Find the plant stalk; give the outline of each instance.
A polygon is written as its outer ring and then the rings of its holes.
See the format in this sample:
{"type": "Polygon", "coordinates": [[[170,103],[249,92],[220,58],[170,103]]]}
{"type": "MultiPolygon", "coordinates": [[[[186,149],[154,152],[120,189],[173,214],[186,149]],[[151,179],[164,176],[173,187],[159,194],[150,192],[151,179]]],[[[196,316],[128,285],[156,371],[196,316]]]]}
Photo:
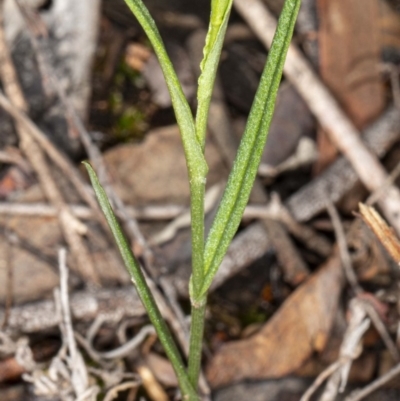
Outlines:
{"type": "Polygon", "coordinates": [[[190,185],[191,195],[191,233],[192,255],[191,295],[192,299],[197,299],[203,284],[204,270],[204,225],[204,209],[205,187],[205,177],[204,179],[192,180],[190,185]]]}
{"type": "Polygon", "coordinates": [[[204,275],[204,208],[205,186],[205,177],[204,180],[191,182],[191,221],[192,247],[192,274],[190,283],[191,309],[191,322],[189,351],[188,368],[188,374],[190,382],[193,388],[197,390],[201,362],[204,321],[206,305],[206,297],[203,296],[200,302],[198,296],[203,285],[204,275]]]}
{"type": "Polygon", "coordinates": [[[192,303],[191,312],[191,320],[190,343],[189,353],[188,368],[188,374],[190,382],[193,388],[197,391],[201,364],[202,348],[204,328],[205,317],[206,307],[206,298],[201,305],[197,306],[192,303]]]}

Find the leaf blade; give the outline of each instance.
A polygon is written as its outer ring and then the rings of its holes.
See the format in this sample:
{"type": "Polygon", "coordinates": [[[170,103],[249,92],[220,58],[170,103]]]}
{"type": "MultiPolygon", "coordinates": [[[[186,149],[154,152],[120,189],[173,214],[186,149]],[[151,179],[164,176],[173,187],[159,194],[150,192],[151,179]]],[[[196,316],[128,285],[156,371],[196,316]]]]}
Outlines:
{"type": "Polygon", "coordinates": [[[171,98],[177,121],[181,133],[190,179],[202,179],[206,176],[208,169],[201,146],[197,140],[194,121],[191,110],[183,92],[175,71],[170,59],[165,49],[161,36],[151,15],[142,0],[124,0],[141,25],[152,45],[159,61],[171,98]]]}
{"type": "Polygon", "coordinates": [[[198,89],[197,94],[198,104],[195,123],[196,127],[196,137],[204,148],[209,108],[221,52],[223,45],[233,0],[213,0],[212,5],[210,23],[206,38],[206,42],[203,51],[204,56],[201,62],[201,73],[198,82],[198,89]]]}
{"type": "Polygon", "coordinates": [[[243,137],[218,210],[206,242],[204,261],[205,276],[202,292],[203,296],[210,286],[220,264],[239,225],[254,182],[273,113],[277,92],[282,74],[284,62],[293,32],[295,23],[301,0],[286,0],[282,13],[280,17],[268,58],[250,114],[243,137]]]}

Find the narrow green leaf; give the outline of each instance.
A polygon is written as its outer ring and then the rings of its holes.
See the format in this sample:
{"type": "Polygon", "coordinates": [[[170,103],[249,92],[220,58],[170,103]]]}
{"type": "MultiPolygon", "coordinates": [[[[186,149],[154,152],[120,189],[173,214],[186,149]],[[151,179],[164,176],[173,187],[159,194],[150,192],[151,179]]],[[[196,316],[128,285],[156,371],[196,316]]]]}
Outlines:
{"type": "Polygon", "coordinates": [[[157,56],[167,84],[178,124],[180,129],[188,167],[190,179],[204,179],[207,173],[208,169],[203,153],[201,144],[197,141],[194,120],[190,108],[182,90],[181,86],[171,62],[165,49],[162,39],[154,21],[142,0],[124,0],[141,25],[148,37],[152,45],[157,56]]]}
{"type": "Polygon", "coordinates": [[[193,401],[198,400],[196,393],[191,385],[182,360],[177,347],[151,293],[139,264],[134,256],[128,243],[124,236],[110,204],[107,196],[98,179],[96,174],[88,162],[83,162],[87,170],[98,201],[107,221],[115,240],[125,265],[132,278],[133,283],[153,325],[178,378],[179,384],[183,392],[193,401]]]}
{"type": "Polygon", "coordinates": [[[198,90],[197,94],[198,102],[198,106],[196,116],[196,133],[199,143],[204,147],[208,117],[208,113],[218,66],[221,52],[228,23],[230,13],[232,6],[233,0],[213,0],[212,4],[209,28],[206,39],[206,43],[203,52],[204,55],[201,64],[201,74],[198,81],[198,90]]]}
{"type": "Polygon", "coordinates": [[[262,76],[241,143],[220,205],[205,245],[204,265],[206,274],[203,285],[202,294],[206,293],[229,246],[238,228],[254,182],[272,117],[277,93],[282,74],[285,59],[292,35],[301,0],[286,0],[262,76]]]}

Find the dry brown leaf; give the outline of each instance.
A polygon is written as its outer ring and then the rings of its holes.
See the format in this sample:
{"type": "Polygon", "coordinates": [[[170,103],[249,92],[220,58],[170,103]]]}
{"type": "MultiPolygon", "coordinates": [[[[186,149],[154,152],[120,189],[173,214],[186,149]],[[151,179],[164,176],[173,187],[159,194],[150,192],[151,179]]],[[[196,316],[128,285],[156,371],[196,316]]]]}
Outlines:
{"type": "Polygon", "coordinates": [[[339,256],[334,256],[316,273],[292,294],[278,311],[263,327],[258,333],[247,339],[233,342],[224,346],[216,354],[208,366],[206,374],[211,386],[215,388],[245,379],[254,379],[277,378],[287,375],[300,367],[314,351],[321,351],[325,347],[334,319],[343,283],[343,273],[339,256]]]}
{"type": "Polygon", "coordinates": [[[397,236],[392,228],[387,225],[380,215],[374,208],[361,203],[359,205],[361,216],[366,224],[367,224],[377,237],[387,251],[398,264],[400,264],[400,242],[397,236]]]}
{"type": "Polygon", "coordinates": [[[168,360],[153,352],[151,352],[145,356],[145,364],[149,367],[158,381],[163,385],[167,387],[178,387],[178,382],[176,376],[171,364],[168,360]]]}
{"type": "MultiPolygon", "coordinates": [[[[379,0],[354,0],[350,2],[346,2],[339,0],[317,0],[320,25],[319,30],[320,60],[320,69],[321,77],[349,115],[356,127],[361,129],[380,114],[385,105],[384,89],[379,70],[380,54],[380,45],[379,40],[380,28],[376,20],[379,10],[379,0]]],[[[320,171],[334,159],[337,153],[336,148],[329,140],[324,132],[320,130],[318,140],[321,158],[315,170],[320,171]]]]}

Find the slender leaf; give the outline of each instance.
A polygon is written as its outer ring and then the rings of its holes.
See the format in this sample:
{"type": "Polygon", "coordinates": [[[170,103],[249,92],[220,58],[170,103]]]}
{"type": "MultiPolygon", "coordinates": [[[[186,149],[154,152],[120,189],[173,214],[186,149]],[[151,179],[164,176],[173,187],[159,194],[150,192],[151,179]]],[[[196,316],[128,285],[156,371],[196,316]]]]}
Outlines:
{"type": "Polygon", "coordinates": [[[253,185],[265,143],[275,104],[276,96],[281,78],[285,59],[292,35],[301,0],[286,0],[262,76],[241,143],[220,205],[205,245],[204,267],[206,274],[202,290],[202,294],[206,293],[219,266],[239,225],[253,185]]]}
{"type": "Polygon", "coordinates": [[[152,45],[157,56],[167,84],[178,124],[180,128],[189,174],[191,180],[204,180],[208,170],[206,162],[203,153],[201,144],[197,141],[194,122],[192,114],[172,64],[166,51],[162,39],[154,21],[142,0],[124,0],[141,25],[148,37],[152,45]]]}
{"type": "Polygon", "coordinates": [[[115,240],[125,265],[130,274],[139,296],[145,308],[169,359],[176,373],[181,389],[189,398],[192,401],[198,400],[196,393],[191,385],[184,366],[183,362],[176,345],[151,293],[139,264],[134,256],[128,243],[124,236],[112,209],[105,191],[102,187],[93,169],[89,163],[84,162],[85,166],[87,170],[98,201],[107,221],[115,240]]]}
{"type": "Polygon", "coordinates": [[[198,106],[196,116],[196,134],[199,142],[204,147],[209,108],[217,70],[228,22],[233,0],[212,0],[210,23],[206,39],[206,43],[203,51],[204,55],[201,64],[201,74],[199,78],[197,95],[198,101],[198,106]]]}

